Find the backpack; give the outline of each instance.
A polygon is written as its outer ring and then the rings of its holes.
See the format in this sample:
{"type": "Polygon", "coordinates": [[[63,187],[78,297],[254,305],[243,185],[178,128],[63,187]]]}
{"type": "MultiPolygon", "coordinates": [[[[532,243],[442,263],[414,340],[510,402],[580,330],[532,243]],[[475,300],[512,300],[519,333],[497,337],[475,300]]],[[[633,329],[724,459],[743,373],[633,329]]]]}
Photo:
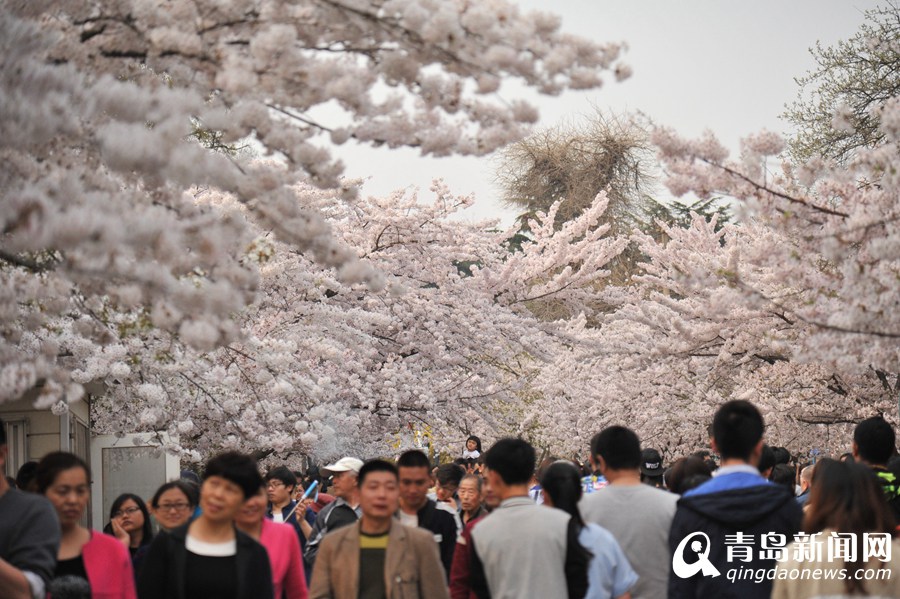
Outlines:
{"type": "MultiPolygon", "coordinates": [[[[349,505],[342,503],[340,506],[333,502],[323,508],[319,515],[323,520],[323,524],[322,528],[318,530],[316,535],[312,536],[307,540],[306,547],[303,553],[303,560],[306,567],[311,571],[315,561],[318,551],[319,545],[327,533],[330,532],[329,521],[332,514],[337,507],[344,506],[351,509],[349,505]]],[[[356,514],[359,518],[358,510],[353,510],[356,514]]]]}

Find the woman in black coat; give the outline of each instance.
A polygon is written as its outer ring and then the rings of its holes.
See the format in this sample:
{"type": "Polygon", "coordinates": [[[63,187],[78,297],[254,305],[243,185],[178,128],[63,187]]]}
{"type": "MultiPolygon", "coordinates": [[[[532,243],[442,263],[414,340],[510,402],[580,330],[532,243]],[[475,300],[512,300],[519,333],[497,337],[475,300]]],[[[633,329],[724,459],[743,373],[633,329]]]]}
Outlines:
{"type": "Polygon", "coordinates": [[[140,599],[254,599],[258,598],[273,599],[273,589],[268,556],[263,546],[234,527],[234,517],[241,508],[246,498],[254,494],[263,483],[254,461],[248,456],[230,451],[211,459],[207,465],[200,497],[201,514],[191,523],[168,532],[161,532],[153,542],[143,564],[138,583],[138,595],[140,599]]]}

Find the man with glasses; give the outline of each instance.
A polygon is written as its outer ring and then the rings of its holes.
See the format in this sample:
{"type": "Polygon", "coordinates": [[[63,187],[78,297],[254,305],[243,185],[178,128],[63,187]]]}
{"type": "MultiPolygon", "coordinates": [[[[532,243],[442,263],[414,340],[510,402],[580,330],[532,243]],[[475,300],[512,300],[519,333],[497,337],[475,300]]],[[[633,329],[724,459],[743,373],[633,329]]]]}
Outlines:
{"type": "Polygon", "coordinates": [[[337,498],[320,510],[311,528],[308,532],[307,543],[304,552],[304,564],[306,569],[307,581],[311,580],[312,571],[320,543],[326,534],[347,525],[354,524],[362,514],[359,505],[359,490],[357,484],[357,478],[363,463],[360,459],[352,457],[345,457],[320,470],[323,476],[331,476],[330,492],[337,498]]]}
{"type": "Polygon", "coordinates": [[[293,526],[300,540],[301,550],[305,549],[306,539],[301,526],[301,521],[306,520],[308,524],[314,522],[315,514],[305,506],[292,499],[297,483],[296,477],[287,467],[278,467],[269,471],[265,476],[267,497],[269,502],[265,517],[278,523],[286,523],[293,526]]]}

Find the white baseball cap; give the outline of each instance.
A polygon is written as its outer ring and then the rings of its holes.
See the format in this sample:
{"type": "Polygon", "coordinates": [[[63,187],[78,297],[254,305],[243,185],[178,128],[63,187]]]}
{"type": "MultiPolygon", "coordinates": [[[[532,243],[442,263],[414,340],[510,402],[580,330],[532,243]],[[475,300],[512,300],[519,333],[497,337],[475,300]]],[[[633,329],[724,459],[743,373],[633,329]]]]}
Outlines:
{"type": "Polygon", "coordinates": [[[323,473],[329,475],[339,472],[344,472],[351,471],[358,474],[364,463],[362,460],[352,457],[345,457],[332,464],[324,467],[319,470],[323,473]]]}

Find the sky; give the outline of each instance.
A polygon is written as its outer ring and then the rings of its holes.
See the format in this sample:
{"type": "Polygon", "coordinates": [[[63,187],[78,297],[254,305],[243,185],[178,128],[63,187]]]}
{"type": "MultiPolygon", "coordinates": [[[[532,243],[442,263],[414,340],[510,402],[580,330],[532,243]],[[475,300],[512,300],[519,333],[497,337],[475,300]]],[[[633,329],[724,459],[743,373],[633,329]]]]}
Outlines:
{"type": "MultiPolygon", "coordinates": [[[[615,113],[642,112],[658,124],[674,128],[683,135],[696,136],[709,128],[730,149],[736,150],[739,138],[762,129],[789,133],[789,124],[779,118],[788,103],[797,97],[798,87],[794,80],[815,66],[808,49],[820,41],[825,47],[853,36],[864,20],[864,12],[879,3],[866,0],[678,0],[554,0],[518,0],[521,9],[554,12],[562,17],[562,30],[598,41],[626,42],[629,48],[624,59],[633,69],[632,78],[617,84],[611,76],[602,88],[586,92],[568,92],[558,97],[527,95],[539,108],[541,116],[538,126],[553,126],[561,122],[578,123],[597,108],[615,113]]],[[[455,194],[475,194],[475,205],[464,217],[474,220],[499,218],[505,225],[511,223],[516,214],[502,205],[495,181],[497,162],[490,157],[422,158],[417,151],[372,149],[345,145],[338,153],[346,163],[349,177],[368,177],[363,193],[381,195],[397,189],[419,188],[424,201],[433,178],[443,178],[455,194]]],[[[503,87],[499,95],[509,99],[511,91],[503,87]]]]}

